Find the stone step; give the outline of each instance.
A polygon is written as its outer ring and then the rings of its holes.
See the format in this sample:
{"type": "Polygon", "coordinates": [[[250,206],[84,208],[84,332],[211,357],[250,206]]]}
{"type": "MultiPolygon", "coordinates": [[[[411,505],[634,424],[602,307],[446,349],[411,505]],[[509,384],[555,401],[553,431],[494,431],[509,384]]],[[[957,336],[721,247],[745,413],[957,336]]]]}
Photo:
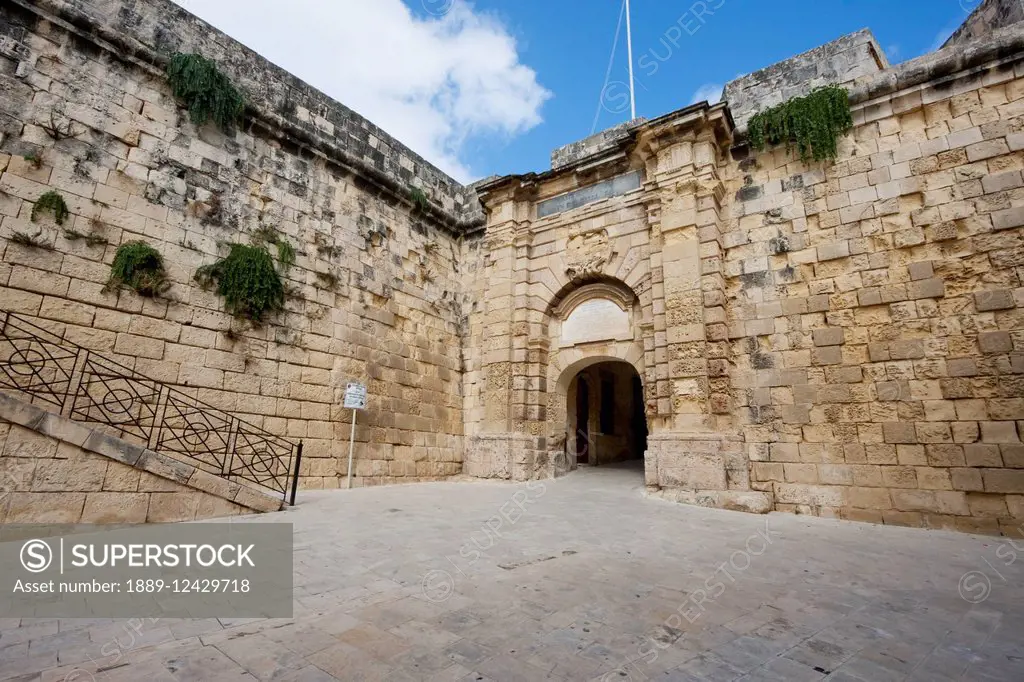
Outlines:
{"type": "Polygon", "coordinates": [[[71,420],[19,399],[9,392],[0,391],[0,424],[11,424],[0,462],[0,474],[4,479],[0,494],[10,495],[5,522],[130,522],[188,520],[246,513],[276,512],[284,506],[281,497],[219,477],[194,465],[113,436],[96,427],[71,420]],[[122,485],[111,486],[109,481],[131,479],[129,468],[140,471],[149,484],[136,491],[122,485]],[[196,509],[157,509],[163,502],[171,505],[194,504],[196,509]],[[180,495],[190,491],[199,493],[191,498],[180,495]],[[165,482],[158,485],[152,476],[165,482]]]}

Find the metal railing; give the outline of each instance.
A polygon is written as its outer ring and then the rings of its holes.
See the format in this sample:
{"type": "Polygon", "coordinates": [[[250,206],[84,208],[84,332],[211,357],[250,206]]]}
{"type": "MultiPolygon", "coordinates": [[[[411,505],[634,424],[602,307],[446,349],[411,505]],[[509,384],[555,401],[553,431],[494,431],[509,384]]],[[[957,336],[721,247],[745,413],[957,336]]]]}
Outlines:
{"type": "Polygon", "coordinates": [[[289,491],[294,505],[302,443],[293,443],[190,396],[179,390],[148,378],[131,369],[60,337],[12,313],[0,310],[0,389],[16,390],[52,407],[62,415],[73,420],[111,426],[148,448],[193,465],[228,480],[254,484],[287,498],[289,491]]]}

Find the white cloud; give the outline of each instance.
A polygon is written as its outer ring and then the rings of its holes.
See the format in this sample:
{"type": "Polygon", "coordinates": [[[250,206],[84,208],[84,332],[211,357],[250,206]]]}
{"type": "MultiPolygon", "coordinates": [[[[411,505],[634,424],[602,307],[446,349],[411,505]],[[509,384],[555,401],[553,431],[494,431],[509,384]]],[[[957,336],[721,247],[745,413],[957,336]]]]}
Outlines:
{"type": "Polygon", "coordinates": [[[551,94],[538,83],[535,71],[521,63],[515,39],[497,18],[478,11],[464,0],[421,0],[430,16],[418,19],[401,0],[290,0],[285,8],[278,0],[176,0],[180,5],[367,118],[461,182],[475,177],[462,152],[468,139],[484,136],[507,138],[524,132],[542,122],[540,109],[551,94]],[[449,9],[441,17],[434,14],[449,9]]]}
{"type": "Polygon", "coordinates": [[[723,93],[724,85],[717,83],[707,83],[700,86],[693,94],[690,104],[695,104],[701,102],[706,101],[712,104],[716,103],[720,101],[723,93]]]}

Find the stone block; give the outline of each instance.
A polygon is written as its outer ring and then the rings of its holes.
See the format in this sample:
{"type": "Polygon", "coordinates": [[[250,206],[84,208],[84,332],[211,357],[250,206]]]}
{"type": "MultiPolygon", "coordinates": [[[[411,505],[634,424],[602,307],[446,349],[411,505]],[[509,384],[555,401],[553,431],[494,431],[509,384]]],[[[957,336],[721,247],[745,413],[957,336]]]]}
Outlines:
{"type": "Polygon", "coordinates": [[[778,483],[776,487],[776,499],[778,503],[831,507],[840,507],[845,506],[845,496],[847,488],[835,486],[783,483],[778,483]]]}
{"type": "Polygon", "coordinates": [[[912,512],[931,512],[961,516],[967,516],[971,514],[965,493],[957,491],[896,490],[892,490],[892,498],[894,507],[899,511],[912,512]]]}
{"type": "Polygon", "coordinates": [[[844,343],[844,330],[840,327],[828,327],[830,328],[814,329],[812,333],[813,339],[814,346],[835,346],[844,343]]]}
{"type": "Polygon", "coordinates": [[[186,485],[195,471],[196,467],[174,459],[165,455],[146,449],[136,464],[140,469],[182,485],[186,485]]]}
{"type": "Polygon", "coordinates": [[[881,305],[882,301],[880,291],[877,287],[871,287],[857,291],[858,303],[862,307],[881,305]]]}
{"type": "Polygon", "coordinates": [[[1024,468],[1024,444],[1004,444],[999,446],[1002,459],[1005,466],[1009,468],[1024,468]]]}
{"type": "Polygon", "coordinates": [[[910,282],[907,287],[908,299],[915,300],[930,298],[943,298],[945,295],[945,284],[943,280],[938,278],[931,278],[910,282]]]}
{"type": "Polygon", "coordinates": [[[964,451],[964,446],[956,444],[930,444],[925,447],[928,464],[931,466],[940,467],[964,466],[967,464],[964,451]]]}
{"type": "Polygon", "coordinates": [[[99,431],[93,431],[82,446],[84,450],[133,466],[137,463],[145,450],[145,448],[99,431]]]}
{"type": "Polygon", "coordinates": [[[891,358],[888,344],[878,343],[868,344],[869,358],[871,362],[884,362],[890,360],[891,358]]]}
{"type": "Polygon", "coordinates": [[[980,425],[982,438],[982,442],[986,444],[1015,444],[1021,442],[1017,432],[1016,423],[1012,421],[998,421],[996,422],[981,422],[980,425]]]}
{"type": "Polygon", "coordinates": [[[853,508],[880,510],[887,510],[892,508],[892,502],[890,491],[884,488],[849,488],[846,492],[847,503],[853,508]]]}
{"type": "Polygon", "coordinates": [[[1009,516],[1005,496],[1000,494],[987,494],[975,492],[967,494],[967,501],[970,508],[971,515],[979,517],[990,517],[997,518],[1009,516]]]}
{"type": "Polygon", "coordinates": [[[195,520],[199,499],[203,493],[190,493],[151,493],[146,520],[150,523],[170,523],[195,520]]]}
{"type": "Polygon", "coordinates": [[[842,348],[839,346],[827,346],[825,347],[817,347],[813,349],[811,354],[812,364],[816,366],[842,364],[842,348]]]}
{"type": "Polygon", "coordinates": [[[93,492],[87,494],[80,522],[94,524],[146,523],[149,505],[149,494],[141,493],[107,492],[93,492]]]}
{"type": "Polygon", "coordinates": [[[947,360],[947,371],[950,377],[970,377],[978,375],[976,360],[970,358],[956,358],[947,360]]]}
{"type": "Polygon", "coordinates": [[[263,513],[275,512],[281,509],[283,501],[280,497],[273,497],[248,487],[241,486],[233,501],[238,504],[248,509],[263,513]]]}
{"type": "Polygon", "coordinates": [[[915,428],[913,423],[897,422],[891,422],[882,424],[885,443],[908,443],[912,444],[918,442],[915,428]]]}
{"type": "Polygon", "coordinates": [[[817,252],[819,261],[827,261],[847,257],[851,254],[848,240],[843,240],[834,243],[818,245],[817,252]]]}
{"type": "Polygon", "coordinates": [[[984,483],[984,492],[998,493],[1024,494],[1024,470],[1017,469],[1013,470],[1005,469],[981,469],[984,483]]]}
{"type": "Polygon", "coordinates": [[[232,502],[211,495],[201,496],[198,504],[195,518],[198,520],[224,518],[250,513],[248,510],[232,502]]]}
{"type": "Polygon", "coordinates": [[[970,468],[950,468],[950,473],[952,486],[954,490],[967,491],[983,491],[984,487],[981,470],[970,468]]]}
{"type": "Polygon", "coordinates": [[[982,352],[988,354],[1007,353],[1013,351],[1013,346],[1012,339],[1009,332],[1003,331],[996,331],[992,332],[981,332],[978,338],[979,346],[982,352]]]}
{"type": "Polygon", "coordinates": [[[3,447],[3,457],[10,457],[40,459],[54,458],[57,454],[58,447],[60,442],[43,434],[20,427],[12,428],[3,447]]]}
{"type": "Polygon", "coordinates": [[[894,360],[913,359],[923,358],[925,354],[924,345],[924,341],[920,339],[913,339],[911,340],[898,340],[894,341],[889,344],[889,352],[890,358],[894,360]]]}
{"type": "Polygon", "coordinates": [[[78,523],[82,515],[86,494],[79,492],[16,492],[9,495],[9,505],[5,523],[78,523]]]}
{"type": "Polygon", "coordinates": [[[1005,140],[1000,138],[981,142],[970,145],[966,147],[967,157],[968,161],[972,163],[997,156],[1008,154],[1010,150],[1005,140]]]}
{"type": "Polygon", "coordinates": [[[793,483],[818,483],[817,467],[813,464],[805,464],[791,463],[784,465],[785,481],[793,483]]]}
{"type": "Polygon", "coordinates": [[[979,312],[1010,309],[1015,307],[1015,304],[1012,291],[1005,289],[1000,290],[991,290],[975,292],[974,297],[976,310],[979,312]]]}
{"type": "Polygon", "coordinates": [[[908,265],[908,270],[912,281],[913,280],[918,280],[929,279],[933,277],[934,271],[933,265],[931,261],[921,261],[923,262],[912,263],[908,265]]]}
{"type": "Polygon", "coordinates": [[[662,487],[692,490],[727,490],[726,470],[721,455],[711,454],[670,454],[662,453],[659,457],[659,483],[662,487]]]}
{"type": "Polygon", "coordinates": [[[992,218],[993,226],[996,231],[1014,228],[1024,225],[1024,206],[997,211],[992,214],[992,218]]]}
{"type": "Polygon", "coordinates": [[[1003,462],[1001,456],[999,445],[991,444],[967,444],[963,446],[966,465],[970,467],[1003,467],[1003,462]]]}

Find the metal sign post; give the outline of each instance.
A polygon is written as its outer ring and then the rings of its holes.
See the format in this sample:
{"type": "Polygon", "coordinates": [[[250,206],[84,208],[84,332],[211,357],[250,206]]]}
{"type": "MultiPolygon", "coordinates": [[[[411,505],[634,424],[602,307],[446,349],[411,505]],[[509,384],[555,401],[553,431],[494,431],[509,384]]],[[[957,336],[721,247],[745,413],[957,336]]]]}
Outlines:
{"type": "Polygon", "coordinates": [[[352,421],[350,433],[350,446],[348,459],[347,486],[348,490],[352,488],[352,477],[355,429],[356,425],[357,411],[361,409],[365,409],[366,404],[367,390],[365,385],[353,382],[347,385],[344,397],[344,407],[347,409],[352,409],[352,421]]]}

